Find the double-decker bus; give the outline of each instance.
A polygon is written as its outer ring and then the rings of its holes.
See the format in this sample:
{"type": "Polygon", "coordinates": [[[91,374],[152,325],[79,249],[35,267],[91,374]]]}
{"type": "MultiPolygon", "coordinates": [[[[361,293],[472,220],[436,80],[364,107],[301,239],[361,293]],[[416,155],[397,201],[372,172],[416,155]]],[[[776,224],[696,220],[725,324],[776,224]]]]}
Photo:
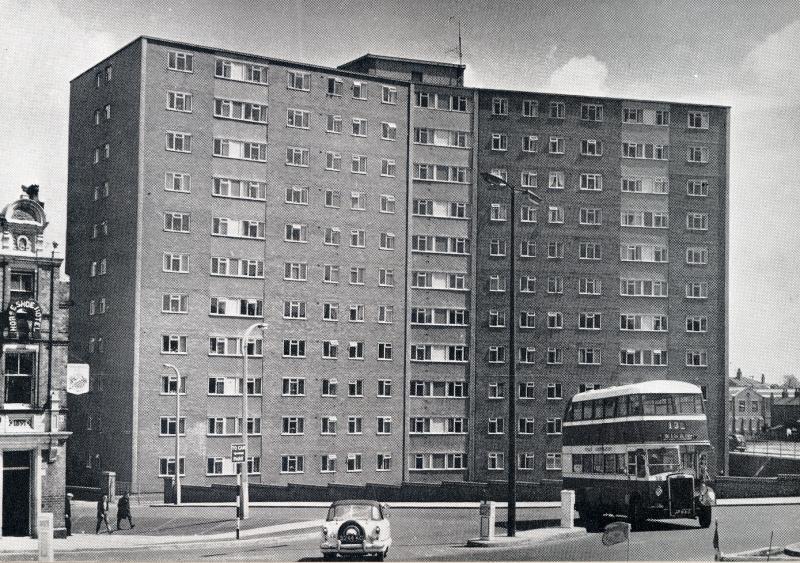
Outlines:
{"type": "Polygon", "coordinates": [[[708,437],[707,423],[701,390],[698,386],[680,381],[655,380],[583,392],[574,396],[567,405],[563,426],[563,487],[576,492],[576,508],[589,528],[596,528],[606,513],[627,515],[635,530],[648,518],[697,518],[701,527],[709,527],[715,494],[708,484],[708,464],[711,447],[708,437]]]}

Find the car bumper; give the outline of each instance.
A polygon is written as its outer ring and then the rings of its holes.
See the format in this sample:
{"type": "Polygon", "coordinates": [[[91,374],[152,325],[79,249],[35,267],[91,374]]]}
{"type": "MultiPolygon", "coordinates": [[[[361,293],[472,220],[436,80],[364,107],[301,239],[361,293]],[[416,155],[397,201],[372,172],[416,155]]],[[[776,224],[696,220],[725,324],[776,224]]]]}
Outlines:
{"type": "Polygon", "coordinates": [[[360,555],[382,553],[386,551],[391,545],[391,538],[386,539],[352,544],[343,544],[338,539],[322,542],[320,546],[322,553],[355,554],[360,555]]]}

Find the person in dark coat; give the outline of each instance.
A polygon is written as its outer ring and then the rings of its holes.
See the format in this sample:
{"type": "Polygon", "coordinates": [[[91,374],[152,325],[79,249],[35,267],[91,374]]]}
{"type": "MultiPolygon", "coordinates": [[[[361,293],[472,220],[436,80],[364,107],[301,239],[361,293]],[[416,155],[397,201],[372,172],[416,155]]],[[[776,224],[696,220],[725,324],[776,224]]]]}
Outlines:
{"type": "Polygon", "coordinates": [[[67,493],[65,500],[64,517],[66,532],[66,536],[71,536],[72,525],[71,524],[71,502],[73,497],[73,493],[67,493]]]}
{"type": "Polygon", "coordinates": [[[129,523],[130,529],[133,529],[135,526],[132,521],[131,513],[130,508],[130,501],[128,492],[125,492],[119,500],[117,504],[117,530],[120,530],[120,524],[123,519],[127,519],[129,523]]]}
{"type": "Polygon", "coordinates": [[[108,523],[108,497],[104,494],[101,498],[97,503],[97,515],[96,534],[99,533],[101,522],[105,524],[106,529],[109,534],[112,533],[108,523]]]}

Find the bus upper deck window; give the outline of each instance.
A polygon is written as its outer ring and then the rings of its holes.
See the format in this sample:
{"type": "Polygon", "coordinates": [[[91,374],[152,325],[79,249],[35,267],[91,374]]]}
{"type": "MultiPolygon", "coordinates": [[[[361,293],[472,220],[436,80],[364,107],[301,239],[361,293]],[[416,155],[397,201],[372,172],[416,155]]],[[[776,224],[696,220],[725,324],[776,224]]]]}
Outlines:
{"type": "Polygon", "coordinates": [[[607,398],[603,400],[604,418],[615,418],[615,409],[616,399],[612,397],[613,398],[607,398]]]}
{"type": "Polygon", "coordinates": [[[631,395],[629,398],[629,415],[640,415],[643,413],[641,395],[631,395]]]}
{"type": "Polygon", "coordinates": [[[628,415],[628,396],[621,396],[617,398],[617,417],[623,417],[628,415]]]}
{"type": "Polygon", "coordinates": [[[583,420],[583,406],[582,402],[573,403],[571,410],[572,412],[572,419],[578,421],[583,420]]]}

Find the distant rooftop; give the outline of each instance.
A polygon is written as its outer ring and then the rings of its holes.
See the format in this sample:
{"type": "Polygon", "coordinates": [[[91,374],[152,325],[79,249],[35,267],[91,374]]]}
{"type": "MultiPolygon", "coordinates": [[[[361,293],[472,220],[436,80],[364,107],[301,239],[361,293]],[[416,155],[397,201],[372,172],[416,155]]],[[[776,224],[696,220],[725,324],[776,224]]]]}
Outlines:
{"type": "Polygon", "coordinates": [[[418,65],[446,67],[461,69],[466,69],[466,65],[419,59],[408,58],[368,53],[357,58],[339,65],[337,68],[341,69],[368,60],[383,60],[418,65]]]}

